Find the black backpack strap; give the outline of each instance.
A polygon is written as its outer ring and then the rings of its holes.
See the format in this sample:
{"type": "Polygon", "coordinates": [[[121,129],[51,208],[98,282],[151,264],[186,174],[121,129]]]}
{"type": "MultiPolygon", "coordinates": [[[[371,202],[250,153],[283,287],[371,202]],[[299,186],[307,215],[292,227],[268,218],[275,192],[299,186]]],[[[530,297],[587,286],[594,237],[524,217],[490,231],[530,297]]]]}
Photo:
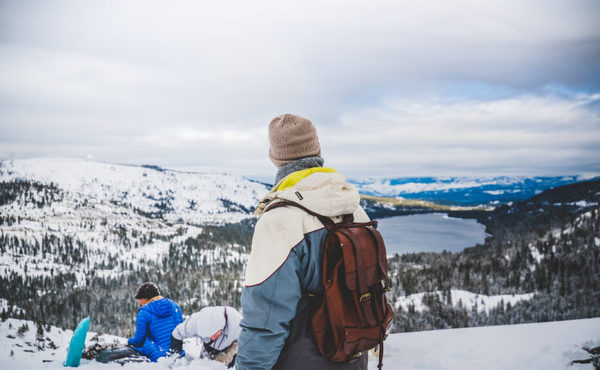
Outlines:
{"type": "Polygon", "coordinates": [[[309,214],[318,218],[324,225],[329,231],[334,227],[335,223],[329,218],[325,216],[319,214],[313,211],[298,203],[292,201],[286,200],[281,200],[268,205],[265,209],[264,213],[276,208],[286,206],[293,206],[299,208],[303,210],[309,214]]]}

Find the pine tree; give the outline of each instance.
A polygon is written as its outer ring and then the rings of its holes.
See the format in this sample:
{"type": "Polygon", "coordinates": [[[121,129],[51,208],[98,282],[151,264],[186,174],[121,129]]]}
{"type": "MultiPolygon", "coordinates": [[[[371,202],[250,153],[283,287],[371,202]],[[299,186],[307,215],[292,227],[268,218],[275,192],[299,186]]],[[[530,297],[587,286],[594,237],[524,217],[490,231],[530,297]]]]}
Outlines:
{"type": "Polygon", "coordinates": [[[36,341],[38,351],[41,350],[43,350],[45,348],[44,343],[44,329],[41,322],[38,321],[36,324],[37,324],[36,341]]]}

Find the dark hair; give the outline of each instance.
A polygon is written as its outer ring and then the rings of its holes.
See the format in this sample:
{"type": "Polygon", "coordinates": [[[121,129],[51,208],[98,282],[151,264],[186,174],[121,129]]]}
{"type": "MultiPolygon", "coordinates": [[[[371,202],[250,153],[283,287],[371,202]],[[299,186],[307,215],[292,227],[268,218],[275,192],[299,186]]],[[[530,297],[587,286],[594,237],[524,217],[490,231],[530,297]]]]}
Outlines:
{"type": "Polygon", "coordinates": [[[136,299],[150,299],[160,295],[160,292],[158,287],[155,283],[151,282],[145,282],[139,287],[135,296],[136,299]]]}

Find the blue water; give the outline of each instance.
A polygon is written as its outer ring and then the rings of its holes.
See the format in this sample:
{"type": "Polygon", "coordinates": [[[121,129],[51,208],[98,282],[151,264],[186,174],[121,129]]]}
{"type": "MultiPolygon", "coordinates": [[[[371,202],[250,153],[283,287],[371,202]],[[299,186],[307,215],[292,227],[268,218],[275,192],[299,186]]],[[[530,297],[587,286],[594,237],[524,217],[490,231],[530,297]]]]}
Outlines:
{"type": "Polygon", "coordinates": [[[379,220],[378,229],[382,234],[385,242],[388,256],[396,254],[427,252],[440,252],[444,251],[457,252],[485,241],[485,226],[472,219],[449,218],[446,214],[421,214],[419,215],[399,216],[381,219],[379,220]]]}

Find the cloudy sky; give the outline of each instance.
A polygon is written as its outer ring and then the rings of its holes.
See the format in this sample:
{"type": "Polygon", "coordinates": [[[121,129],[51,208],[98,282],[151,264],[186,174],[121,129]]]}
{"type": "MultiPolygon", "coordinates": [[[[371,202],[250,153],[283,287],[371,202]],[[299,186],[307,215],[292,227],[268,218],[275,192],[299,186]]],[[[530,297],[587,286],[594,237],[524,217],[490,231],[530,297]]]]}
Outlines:
{"type": "Polygon", "coordinates": [[[353,177],[536,175],[600,174],[600,4],[597,0],[531,1],[514,0],[458,1],[222,1],[216,2],[190,1],[0,1],[0,158],[71,157],[132,164],[155,164],[171,168],[234,173],[262,179],[271,178],[275,169],[268,159],[267,124],[276,115],[287,112],[309,117],[317,127],[326,163],[353,177]]]}

